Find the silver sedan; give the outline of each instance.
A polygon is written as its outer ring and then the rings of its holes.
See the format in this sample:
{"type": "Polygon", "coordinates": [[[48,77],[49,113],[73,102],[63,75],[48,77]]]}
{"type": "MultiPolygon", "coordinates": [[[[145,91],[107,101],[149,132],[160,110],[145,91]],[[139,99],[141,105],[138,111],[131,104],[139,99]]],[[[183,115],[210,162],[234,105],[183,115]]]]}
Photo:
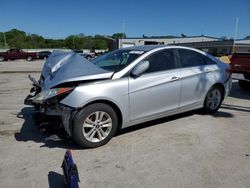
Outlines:
{"type": "Polygon", "coordinates": [[[218,110],[224,98],[228,95],[231,85],[231,75],[227,72],[228,66],[217,59],[204,52],[191,48],[176,46],[138,46],[120,49],[114,51],[103,55],[90,62],[75,53],[61,52],[54,52],[48,59],[44,66],[40,80],[36,81],[31,78],[34,84],[34,96],[29,96],[26,101],[30,101],[44,117],[52,116],[59,117],[60,123],[69,136],[73,138],[77,144],[82,147],[89,148],[97,147],[106,144],[115,134],[117,130],[148,121],[196,109],[201,109],[208,113],[213,113],[218,110]]]}

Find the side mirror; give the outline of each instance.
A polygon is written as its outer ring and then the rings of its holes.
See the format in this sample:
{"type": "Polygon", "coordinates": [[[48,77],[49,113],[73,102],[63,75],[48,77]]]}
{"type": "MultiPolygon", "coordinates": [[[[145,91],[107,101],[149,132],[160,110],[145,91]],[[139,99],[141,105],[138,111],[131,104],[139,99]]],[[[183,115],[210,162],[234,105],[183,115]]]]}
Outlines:
{"type": "Polygon", "coordinates": [[[133,69],[131,73],[132,75],[133,76],[138,77],[143,73],[149,68],[149,61],[141,61],[143,62],[139,62],[133,69]]]}

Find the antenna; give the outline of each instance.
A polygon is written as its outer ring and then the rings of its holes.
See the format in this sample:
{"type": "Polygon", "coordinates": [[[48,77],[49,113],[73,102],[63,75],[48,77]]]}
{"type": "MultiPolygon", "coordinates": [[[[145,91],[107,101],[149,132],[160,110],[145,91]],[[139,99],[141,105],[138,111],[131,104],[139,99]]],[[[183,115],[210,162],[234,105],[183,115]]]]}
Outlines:
{"type": "Polygon", "coordinates": [[[125,20],[123,20],[122,29],[122,36],[123,40],[125,36],[124,32],[125,34],[125,20]]]}

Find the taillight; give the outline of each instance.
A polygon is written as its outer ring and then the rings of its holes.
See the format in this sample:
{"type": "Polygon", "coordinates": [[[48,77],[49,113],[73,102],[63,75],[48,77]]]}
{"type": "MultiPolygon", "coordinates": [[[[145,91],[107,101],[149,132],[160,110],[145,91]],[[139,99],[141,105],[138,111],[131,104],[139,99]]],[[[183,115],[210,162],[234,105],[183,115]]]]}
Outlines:
{"type": "Polygon", "coordinates": [[[226,70],[227,73],[230,74],[232,73],[231,65],[230,64],[226,70]]]}

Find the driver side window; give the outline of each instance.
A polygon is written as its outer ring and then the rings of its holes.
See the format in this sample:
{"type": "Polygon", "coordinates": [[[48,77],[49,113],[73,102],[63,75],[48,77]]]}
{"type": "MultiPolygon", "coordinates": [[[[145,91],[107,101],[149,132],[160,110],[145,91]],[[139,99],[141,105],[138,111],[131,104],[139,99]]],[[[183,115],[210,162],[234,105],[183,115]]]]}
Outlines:
{"type": "Polygon", "coordinates": [[[174,51],[173,49],[165,49],[167,50],[162,50],[153,54],[146,59],[149,61],[149,67],[147,71],[145,72],[150,73],[155,72],[164,71],[176,68],[175,64],[174,51]]]}

